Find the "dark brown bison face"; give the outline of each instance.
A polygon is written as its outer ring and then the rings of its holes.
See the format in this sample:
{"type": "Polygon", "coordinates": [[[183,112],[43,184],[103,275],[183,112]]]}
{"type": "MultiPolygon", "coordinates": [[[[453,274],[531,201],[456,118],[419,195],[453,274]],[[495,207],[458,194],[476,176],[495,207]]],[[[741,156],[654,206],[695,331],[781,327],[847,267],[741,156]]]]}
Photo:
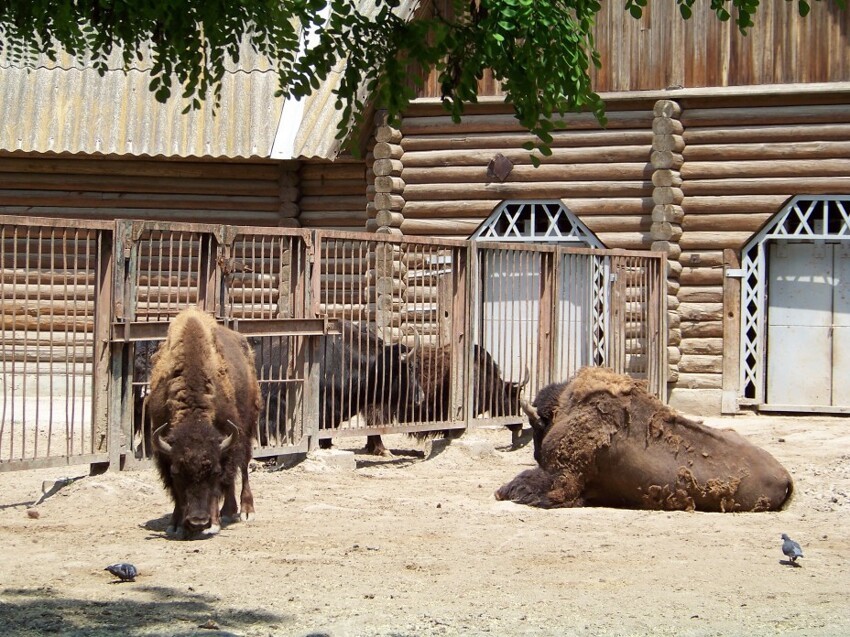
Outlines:
{"type": "Polygon", "coordinates": [[[520,396],[523,389],[528,383],[530,379],[530,372],[526,367],[523,379],[519,382],[504,381],[500,368],[489,352],[481,346],[473,345],[474,368],[473,373],[474,385],[473,389],[474,415],[480,415],[488,411],[492,417],[509,416],[515,416],[520,414],[520,396]]]}
{"type": "Polygon", "coordinates": [[[225,465],[230,460],[227,452],[238,432],[235,424],[228,422],[233,431],[225,436],[208,421],[199,420],[194,422],[185,422],[172,429],[167,439],[160,434],[167,424],[159,428],[154,435],[154,444],[160,463],[167,462],[169,469],[166,480],[170,481],[176,505],[175,516],[169,529],[179,537],[183,537],[204,531],[212,535],[220,530],[220,503],[224,494],[224,481],[229,472],[225,465]]]}
{"type": "Polygon", "coordinates": [[[539,391],[533,403],[520,398],[520,404],[523,410],[527,414],[532,431],[534,452],[534,457],[539,466],[541,461],[541,450],[542,442],[546,434],[551,427],[561,394],[567,386],[566,382],[548,384],[539,391]]]}

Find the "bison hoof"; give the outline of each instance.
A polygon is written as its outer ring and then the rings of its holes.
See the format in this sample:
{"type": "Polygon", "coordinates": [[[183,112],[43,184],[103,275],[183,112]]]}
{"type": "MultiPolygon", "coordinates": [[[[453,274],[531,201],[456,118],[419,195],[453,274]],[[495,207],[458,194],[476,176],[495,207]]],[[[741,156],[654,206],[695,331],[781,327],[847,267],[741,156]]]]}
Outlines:
{"type": "Polygon", "coordinates": [[[255,512],[251,511],[250,512],[246,511],[242,511],[239,517],[243,522],[253,521],[256,516],[255,512]]]}
{"type": "Polygon", "coordinates": [[[218,534],[222,528],[218,524],[214,524],[209,527],[201,531],[201,535],[210,536],[218,534]]]}
{"type": "Polygon", "coordinates": [[[166,530],[166,536],[179,540],[185,539],[187,535],[185,530],[183,526],[175,527],[170,525],[166,530]]]}

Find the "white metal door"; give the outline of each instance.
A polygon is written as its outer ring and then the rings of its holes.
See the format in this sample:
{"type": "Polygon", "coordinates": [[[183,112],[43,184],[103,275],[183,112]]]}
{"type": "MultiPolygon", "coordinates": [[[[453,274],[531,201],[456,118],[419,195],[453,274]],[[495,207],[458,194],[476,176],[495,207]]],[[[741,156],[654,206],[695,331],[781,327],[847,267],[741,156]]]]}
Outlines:
{"type": "Polygon", "coordinates": [[[834,277],[833,294],[832,363],[832,406],[850,407],[850,242],[845,241],[839,244],[835,244],[833,250],[833,269],[834,277]]]}
{"type": "Polygon", "coordinates": [[[835,346],[834,332],[837,317],[846,323],[839,340],[848,340],[847,329],[850,325],[847,314],[847,284],[837,285],[834,266],[838,262],[833,245],[820,242],[791,243],[780,242],[770,244],[768,296],[767,398],[769,405],[832,406],[842,403],[832,400],[836,393],[832,384],[846,382],[835,378],[834,355],[838,350],[835,346]],[[836,307],[836,302],[843,293],[845,308],[836,307]]]}

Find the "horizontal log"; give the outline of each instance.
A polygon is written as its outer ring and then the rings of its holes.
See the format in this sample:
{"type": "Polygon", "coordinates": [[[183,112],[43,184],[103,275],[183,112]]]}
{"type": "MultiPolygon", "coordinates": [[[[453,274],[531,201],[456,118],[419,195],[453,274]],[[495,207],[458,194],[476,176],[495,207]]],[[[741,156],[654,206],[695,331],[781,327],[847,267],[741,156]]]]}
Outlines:
{"type": "Polygon", "coordinates": [[[682,183],[682,177],[678,171],[670,169],[658,169],[651,173],[652,184],[657,187],[680,187],[682,183]]]}
{"type": "MultiPolygon", "coordinates": [[[[404,117],[400,129],[404,135],[443,134],[456,134],[476,132],[528,132],[512,114],[486,114],[478,115],[470,114],[463,117],[459,123],[453,122],[451,116],[443,115],[404,117]]],[[[648,111],[610,111],[606,113],[606,129],[629,128],[650,128],[654,114],[648,111]]],[[[581,130],[596,130],[602,128],[594,115],[590,113],[567,114],[562,118],[555,116],[554,121],[563,121],[566,129],[581,130]]]]}
{"type": "Polygon", "coordinates": [[[682,109],[680,105],[675,100],[659,100],[654,104],[653,111],[654,117],[677,118],[681,115],[682,109]]]}
{"type": "Polygon", "coordinates": [[[405,218],[400,227],[401,231],[406,235],[426,235],[459,236],[468,237],[481,224],[482,220],[478,218],[472,219],[455,218],[451,220],[445,219],[410,219],[405,213],[405,218]]]}
{"type": "Polygon", "coordinates": [[[354,227],[358,227],[362,228],[367,218],[365,207],[362,211],[354,210],[332,210],[302,211],[299,219],[304,227],[331,227],[338,226],[350,228],[354,227]]]}
{"type": "Polygon", "coordinates": [[[777,213],[788,199],[786,195],[755,195],[715,196],[701,197],[689,196],[684,200],[682,205],[686,215],[696,214],[747,213],[777,213]]]}
{"type": "Polygon", "coordinates": [[[403,209],[407,197],[406,188],[405,191],[405,196],[389,193],[377,193],[373,203],[376,210],[386,210],[399,211],[403,209]]]}
{"type": "Polygon", "coordinates": [[[649,232],[598,232],[596,237],[607,247],[611,249],[620,248],[630,250],[648,250],[652,241],[649,232]]]}
{"type": "Polygon", "coordinates": [[[401,224],[404,220],[404,215],[399,212],[394,212],[387,210],[379,210],[374,218],[376,223],[380,226],[400,227],[401,224]]]}
{"type": "Polygon", "coordinates": [[[396,159],[376,159],[372,165],[372,170],[376,177],[383,176],[400,176],[404,166],[400,160],[396,159]]]}
{"type": "MultiPolygon", "coordinates": [[[[678,293],[678,297],[681,303],[723,303],[723,286],[694,286],[686,280],[685,284],[681,287],[678,293]]],[[[680,284],[682,283],[680,277],[680,284]]]]}
{"type": "Polygon", "coordinates": [[[683,323],[690,321],[710,322],[711,321],[721,321],[723,317],[723,303],[680,303],[678,310],[683,323]]]}
{"type": "MultiPolygon", "coordinates": [[[[635,180],[648,181],[653,178],[652,167],[644,161],[628,163],[619,162],[609,163],[561,164],[541,165],[537,167],[530,165],[518,165],[513,167],[505,182],[542,182],[599,180],[615,182],[635,180]]],[[[469,166],[453,166],[413,168],[406,165],[401,175],[403,180],[408,184],[487,183],[491,180],[487,173],[487,165],[469,166]]]]}
{"type": "Polygon", "coordinates": [[[723,281],[723,270],[722,266],[701,267],[683,267],[679,277],[679,281],[681,285],[690,286],[711,286],[722,285],[723,281]]]}
{"type": "Polygon", "coordinates": [[[0,280],[4,285],[29,286],[35,287],[47,286],[81,285],[90,286],[95,283],[96,277],[95,272],[72,270],[55,270],[39,269],[29,270],[19,269],[15,270],[5,269],[0,272],[0,280]]]}
{"type": "Polygon", "coordinates": [[[405,180],[401,177],[382,176],[374,178],[374,186],[376,193],[402,193],[406,185],[405,180]]]}
{"type": "MultiPolygon", "coordinates": [[[[87,346],[70,347],[54,346],[37,346],[21,343],[15,343],[5,342],[2,363],[8,374],[11,370],[11,362],[18,363],[15,371],[20,374],[33,375],[39,374],[33,366],[25,367],[22,364],[74,363],[81,364],[90,363],[93,359],[93,343],[90,342],[87,346]]],[[[42,395],[46,395],[47,391],[41,391],[42,395]]],[[[76,375],[84,370],[78,370],[76,375]]],[[[35,391],[30,395],[35,396],[35,391]]]]}
{"type": "Polygon", "coordinates": [[[658,241],[660,240],[677,242],[682,233],[682,229],[681,225],[668,222],[653,222],[650,228],[650,232],[653,238],[653,241],[658,241]]]}
{"type": "Polygon", "coordinates": [[[179,196],[197,195],[277,197],[280,192],[280,186],[277,180],[217,179],[187,179],[161,176],[154,179],[147,179],[136,177],[118,177],[109,174],[87,175],[36,174],[21,172],[4,172],[0,184],[0,192],[7,190],[16,191],[45,191],[45,197],[52,191],[69,191],[69,185],[73,184],[72,192],[96,192],[109,193],[114,196],[128,195],[134,193],[144,193],[179,196]]]}
{"type": "Polygon", "coordinates": [[[683,339],[693,338],[722,337],[723,333],[723,326],[722,321],[698,321],[682,320],[680,326],[683,339]]]}
{"type": "Polygon", "coordinates": [[[722,250],[715,250],[713,251],[686,251],[682,253],[680,260],[683,265],[694,267],[700,266],[705,267],[722,267],[724,263],[722,250]]]}
{"type": "Polygon", "coordinates": [[[36,315],[7,313],[4,307],[4,313],[0,314],[0,327],[4,330],[22,330],[48,332],[50,331],[72,333],[94,332],[94,321],[92,316],[76,316],[72,314],[42,314],[36,315]]]}
{"type": "Polygon", "coordinates": [[[404,198],[407,202],[422,201],[466,199],[482,199],[490,197],[496,199],[506,199],[523,198],[538,199],[603,197],[624,197],[647,196],[652,193],[652,184],[647,181],[627,181],[609,182],[597,181],[577,182],[537,182],[517,183],[513,182],[481,184],[411,184],[404,189],[404,198]]]}
{"type": "Polygon", "coordinates": [[[48,217],[77,220],[126,218],[139,220],[160,221],[172,221],[179,218],[181,222],[209,224],[231,224],[237,221],[240,225],[263,226],[276,226],[279,216],[277,211],[252,211],[247,215],[240,209],[212,209],[173,207],[161,208],[128,208],[113,206],[103,208],[52,206],[12,206],[0,205],[0,214],[37,217],[48,217]]]}
{"type": "Polygon", "coordinates": [[[687,180],[768,177],[772,178],[785,177],[808,178],[815,177],[845,177],[850,174],[850,159],[777,160],[768,161],[742,161],[708,162],[687,161],[681,168],[681,176],[687,180]]]}
{"type": "Polygon", "coordinates": [[[685,373],[714,374],[722,374],[722,355],[683,354],[678,363],[680,374],[685,373]]]}
{"type": "Polygon", "coordinates": [[[584,219],[585,224],[591,232],[597,235],[607,233],[627,232],[631,233],[638,232],[645,233],[650,231],[651,222],[649,218],[636,216],[595,216],[584,219]]]}
{"type": "Polygon", "coordinates": [[[10,301],[42,299],[63,300],[67,302],[82,301],[94,298],[96,291],[94,285],[76,285],[75,284],[44,284],[36,286],[31,284],[5,285],[0,290],[0,299],[4,304],[10,301]]]}
{"type": "Polygon", "coordinates": [[[38,207],[58,205],[91,208],[108,208],[119,207],[127,209],[166,209],[173,206],[185,209],[233,210],[238,209],[249,211],[276,211],[281,203],[277,193],[273,196],[262,197],[246,196],[160,194],[156,193],[111,193],[99,191],[69,191],[13,190],[0,190],[4,207],[38,207]]]}
{"type": "Polygon", "coordinates": [[[305,212],[326,211],[343,211],[355,209],[362,207],[365,215],[365,208],[366,204],[365,197],[360,196],[327,196],[303,198],[299,203],[302,216],[305,212]]]}
{"type": "Polygon", "coordinates": [[[850,142],[822,142],[763,143],[719,144],[687,146],[683,152],[685,162],[695,161],[714,162],[749,160],[789,160],[843,158],[850,156],[850,142]]]}
{"type": "Polygon", "coordinates": [[[300,184],[301,198],[320,196],[336,196],[343,195],[362,196],[366,185],[366,180],[332,180],[320,181],[305,181],[300,184]]]}
{"type": "Polygon", "coordinates": [[[747,214],[688,214],[681,223],[685,232],[722,229],[732,231],[744,231],[756,233],[772,215],[771,213],[751,213],[747,214]]]}
{"type": "Polygon", "coordinates": [[[726,248],[737,249],[741,248],[751,237],[753,233],[747,232],[720,232],[698,231],[684,232],[680,240],[680,244],[683,250],[689,250],[722,249],[726,248]]]}
{"type": "Polygon", "coordinates": [[[38,174],[71,175],[94,175],[100,178],[105,175],[130,177],[220,179],[226,180],[243,178],[247,180],[268,181],[277,180],[282,170],[288,169],[278,162],[261,163],[247,162],[228,162],[212,161],[206,162],[170,160],[114,160],[90,157],[83,159],[72,159],[48,157],[6,157],[0,157],[0,173],[9,172],[28,172],[38,174]]]}
{"type": "MultiPolygon", "coordinates": [[[[406,135],[400,143],[405,152],[431,150],[490,149],[503,149],[520,148],[528,142],[538,143],[538,138],[531,134],[513,133],[473,133],[469,134],[406,135]]],[[[553,140],[550,147],[565,147],[626,146],[643,145],[650,147],[652,140],[652,133],[648,130],[600,130],[594,131],[556,130],[551,133],[553,140]]]]}
{"type": "Polygon", "coordinates": [[[656,116],[653,120],[652,125],[652,130],[655,136],[663,136],[682,135],[684,128],[680,120],[667,117],[660,117],[656,116]]]}
{"type": "Polygon", "coordinates": [[[683,137],[680,135],[657,135],[653,138],[652,147],[652,151],[668,152],[681,153],[685,147],[685,143],[683,137]]]}
{"type": "Polygon", "coordinates": [[[722,375],[719,373],[692,373],[680,371],[675,386],[676,388],[689,389],[722,389],[722,375]]]}
{"type": "MultiPolygon", "coordinates": [[[[644,146],[623,146],[621,147],[599,147],[590,152],[582,148],[554,148],[551,156],[541,158],[541,165],[585,163],[639,162],[649,160],[650,150],[644,146]]],[[[451,150],[406,152],[404,158],[404,167],[472,166],[486,166],[494,154],[490,150],[470,149],[472,150],[451,150]]],[[[522,149],[505,149],[502,154],[515,164],[531,165],[530,152],[522,149]]]]}
{"type": "Polygon", "coordinates": [[[387,143],[396,144],[400,143],[403,137],[400,130],[386,125],[381,125],[376,127],[375,132],[375,141],[378,143],[387,143]]]}
{"type": "Polygon", "coordinates": [[[299,172],[300,182],[309,181],[357,180],[365,180],[365,162],[361,161],[354,163],[342,163],[338,162],[318,163],[308,163],[303,165],[299,172]]]}
{"type": "Polygon", "coordinates": [[[653,200],[656,205],[678,205],[682,203],[684,196],[683,188],[665,187],[657,187],[652,189],[652,194],[653,200]]]}
{"type": "Polygon", "coordinates": [[[665,222],[681,224],[684,217],[684,211],[681,206],[672,204],[660,204],[654,206],[651,215],[653,222],[665,222]]]}
{"type": "Polygon", "coordinates": [[[678,170],[682,165],[684,161],[682,154],[678,152],[671,151],[653,150],[650,155],[650,164],[656,169],[665,169],[678,170]]]}
{"type": "Polygon", "coordinates": [[[722,356],[723,352],[723,338],[704,338],[702,339],[685,339],[680,344],[680,348],[683,354],[694,355],[703,355],[722,356]]]}
{"type": "Polygon", "coordinates": [[[373,155],[376,160],[387,159],[399,159],[403,156],[404,151],[400,145],[383,142],[377,142],[372,151],[373,155]]]}
{"type": "Polygon", "coordinates": [[[744,107],[720,108],[690,108],[683,111],[681,119],[687,129],[692,126],[726,126],[730,121],[742,126],[783,124],[814,123],[850,123],[850,104],[830,105],[773,106],[760,108],[744,107]]]}
{"type": "Polygon", "coordinates": [[[807,122],[788,125],[776,125],[741,127],[723,125],[719,127],[691,127],[684,131],[684,137],[687,145],[735,143],[744,140],[750,143],[757,142],[826,141],[850,141],[850,124],[812,124],[807,122]]]}
{"type": "Polygon", "coordinates": [[[754,194],[784,194],[788,196],[796,194],[829,194],[837,192],[846,192],[850,190],[850,177],[812,177],[802,174],[795,178],[776,178],[768,177],[748,179],[722,179],[688,180],[684,181],[682,189],[686,196],[708,196],[754,194]]]}

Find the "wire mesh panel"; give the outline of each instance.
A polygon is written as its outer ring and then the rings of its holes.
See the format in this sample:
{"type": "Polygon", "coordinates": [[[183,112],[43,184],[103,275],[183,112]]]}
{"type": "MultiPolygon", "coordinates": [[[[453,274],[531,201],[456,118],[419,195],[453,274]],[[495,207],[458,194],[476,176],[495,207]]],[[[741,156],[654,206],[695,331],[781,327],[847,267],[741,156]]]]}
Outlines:
{"type": "Polygon", "coordinates": [[[416,431],[434,427],[423,422],[464,420],[462,378],[465,360],[462,340],[465,330],[467,243],[461,242],[407,239],[358,233],[318,232],[316,238],[318,275],[314,296],[317,315],[340,320],[341,333],[324,337],[317,353],[320,368],[319,437],[325,439],[341,435],[398,431],[416,431]]]}
{"type": "Polygon", "coordinates": [[[0,408],[0,470],[102,460],[106,453],[105,409],[105,385],[95,379],[96,371],[104,372],[103,330],[108,329],[109,301],[104,285],[111,262],[111,233],[106,225],[93,222],[79,222],[3,217],[0,221],[1,308],[0,363],[3,377],[2,404],[0,408]]]}

